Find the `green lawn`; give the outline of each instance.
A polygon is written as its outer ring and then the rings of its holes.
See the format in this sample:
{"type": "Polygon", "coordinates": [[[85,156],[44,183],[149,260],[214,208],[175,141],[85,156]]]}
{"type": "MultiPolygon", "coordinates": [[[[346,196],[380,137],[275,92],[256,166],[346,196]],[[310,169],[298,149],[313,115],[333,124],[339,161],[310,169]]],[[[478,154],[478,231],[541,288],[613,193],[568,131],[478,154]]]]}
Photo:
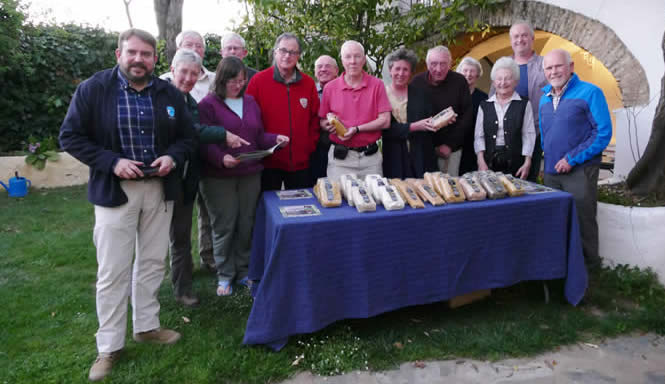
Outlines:
{"type": "MultiPolygon", "coordinates": [[[[195,288],[203,302],[199,309],[185,309],[173,302],[171,286],[166,279],[160,293],[162,324],[184,333],[182,341],[170,347],[135,344],[129,335],[124,352],[107,381],[117,383],[254,383],[277,382],[300,370],[307,370],[326,375],[357,369],[377,370],[391,368],[404,361],[458,358],[496,359],[530,355],[566,344],[640,330],[665,334],[665,292],[651,273],[621,266],[613,270],[604,270],[593,277],[590,293],[577,309],[564,302],[561,281],[549,283],[553,300],[548,304],[543,303],[542,284],[524,283],[507,289],[495,290],[490,299],[453,310],[443,303],[407,308],[368,319],[338,322],[317,333],[293,338],[281,352],[275,353],[263,347],[246,347],[241,344],[252,301],[246,290],[237,290],[231,298],[216,298],[214,276],[196,269],[195,288]]],[[[32,189],[26,199],[13,199],[0,192],[0,299],[3,309],[0,313],[0,383],[65,383],[86,382],[88,370],[96,355],[94,335],[97,327],[94,292],[96,269],[95,251],[92,242],[93,208],[86,200],[83,186],[40,191],[32,189]]]]}

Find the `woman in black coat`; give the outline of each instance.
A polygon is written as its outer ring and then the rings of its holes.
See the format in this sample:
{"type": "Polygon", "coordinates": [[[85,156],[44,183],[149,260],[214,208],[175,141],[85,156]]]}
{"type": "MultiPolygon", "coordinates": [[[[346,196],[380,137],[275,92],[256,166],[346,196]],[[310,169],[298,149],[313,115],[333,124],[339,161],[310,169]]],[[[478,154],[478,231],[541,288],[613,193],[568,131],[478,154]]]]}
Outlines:
{"type": "Polygon", "coordinates": [[[476,88],[476,81],[482,76],[483,72],[482,67],[476,59],[467,56],[462,59],[456,70],[465,77],[469,85],[469,89],[471,94],[473,107],[473,123],[472,128],[465,132],[465,135],[461,160],[460,162],[459,173],[461,175],[468,172],[476,171],[478,168],[476,155],[474,149],[474,130],[478,109],[481,102],[488,99],[488,94],[476,88]]]}
{"type": "Polygon", "coordinates": [[[409,85],[409,80],[418,61],[417,57],[413,51],[402,48],[389,55],[386,59],[392,82],[385,87],[392,107],[390,128],[383,131],[383,175],[389,178],[403,178],[411,177],[422,178],[424,173],[438,170],[432,137],[433,128],[431,123],[432,107],[430,102],[424,91],[409,85]]]}

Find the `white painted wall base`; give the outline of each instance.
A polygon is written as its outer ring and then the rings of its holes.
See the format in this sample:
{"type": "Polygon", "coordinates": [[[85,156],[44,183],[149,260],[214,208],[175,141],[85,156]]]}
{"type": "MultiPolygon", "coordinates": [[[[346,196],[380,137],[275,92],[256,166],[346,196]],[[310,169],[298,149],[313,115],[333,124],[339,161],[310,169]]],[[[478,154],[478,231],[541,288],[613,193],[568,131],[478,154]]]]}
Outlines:
{"type": "MultiPolygon", "coordinates": [[[[20,176],[25,177],[31,181],[32,187],[39,188],[48,188],[78,185],[84,184],[88,182],[89,174],[88,167],[71,156],[67,153],[61,151],[59,160],[54,162],[47,161],[45,168],[43,170],[39,170],[25,163],[25,156],[12,156],[0,157],[0,178],[6,185],[11,176],[12,178],[17,170],[20,176]]],[[[0,191],[6,191],[0,187],[0,191]]]]}
{"type": "Polygon", "coordinates": [[[643,268],[650,267],[656,272],[661,283],[665,285],[665,207],[652,207],[648,208],[636,207],[628,207],[603,203],[598,203],[597,220],[599,228],[599,252],[606,265],[613,266],[620,264],[627,264],[643,268]]]}

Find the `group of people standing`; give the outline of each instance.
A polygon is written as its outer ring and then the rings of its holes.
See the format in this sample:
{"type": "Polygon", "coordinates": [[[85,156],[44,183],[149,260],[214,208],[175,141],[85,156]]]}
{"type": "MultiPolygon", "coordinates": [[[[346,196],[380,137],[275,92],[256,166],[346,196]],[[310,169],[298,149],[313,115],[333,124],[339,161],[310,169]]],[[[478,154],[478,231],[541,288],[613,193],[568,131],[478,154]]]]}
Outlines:
{"type": "Polygon", "coordinates": [[[133,28],[120,34],[116,51],[118,66],[97,73],[78,86],[60,131],[61,147],[90,167],[88,198],[95,206],[94,242],[97,249],[98,271],[96,301],[99,329],[96,336],[98,355],[90,370],[89,379],[97,382],[108,375],[125,341],[128,296],[133,308],[133,338],[138,342],[174,344],[182,335],[160,326],[157,293],[166,269],[165,258],[170,249],[174,299],[185,306],[196,306],[200,300],[192,293],[191,220],[195,203],[198,209],[200,265],[217,273],[217,296],[229,296],[235,285],[251,285],[247,277],[255,209],[262,190],[310,188],[318,177],[339,178],[341,174],[381,174],[393,178],[422,177],[424,172],[440,170],[456,175],[479,169],[491,169],[534,180],[539,173],[541,154],[545,149],[545,183],[573,193],[582,230],[585,256],[590,267],[599,265],[595,216],[595,192],[600,154],[611,138],[611,121],[601,90],[576,78],[569,53],[555,49],[544,58],[533,52],[534,31],[526,22],[518,22],[509,30],[514,56],[499,59],[492,68],[490,97],[475,87],[483,67],[473,58],[464,58],[453,72],[450,50],[440,45],[427,50],[426,71],[414,76],[419,59],[411,50],[400,48],[386,59],[390,84],[366,73],[365,49],[358,41],[345,41],[341,48],[342,75],[333,56],[324,55],[315,60],[315,81],[297,67],[302,48],[299,38],[288,32],[275,40],[272,67],[259,71],[246,67],[242,60],[247,54],[244,38],[234,33],[222,37],[221,60],[214,73],[203,66],[205,39],[195,31],[184,31],[175,39],[178,47],[169,72],[155,78],[156,40],[147,32],[133,28]],[[239,153],[273,147],[278,144],[283,148],[263,160],[239,161],[239,153]],[[442,128],[434,128],[432,116],[451,106],[457,115],[442,128]],[[346,133],[339,136],[328,118],[331,114],[346,126],[346,133]]]}

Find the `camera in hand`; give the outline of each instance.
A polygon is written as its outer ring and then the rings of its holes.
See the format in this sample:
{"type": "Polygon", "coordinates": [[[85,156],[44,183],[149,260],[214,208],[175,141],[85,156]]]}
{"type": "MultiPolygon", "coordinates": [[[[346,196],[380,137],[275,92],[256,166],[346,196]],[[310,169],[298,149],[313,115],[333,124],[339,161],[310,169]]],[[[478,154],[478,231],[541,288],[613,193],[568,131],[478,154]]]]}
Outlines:
{"type": "Polygon", "coordinates": [[[142,166],[139,167],[144,176],[142,177],[152,177],[157,176],[159,169],[158,167],[142,166]]]}

